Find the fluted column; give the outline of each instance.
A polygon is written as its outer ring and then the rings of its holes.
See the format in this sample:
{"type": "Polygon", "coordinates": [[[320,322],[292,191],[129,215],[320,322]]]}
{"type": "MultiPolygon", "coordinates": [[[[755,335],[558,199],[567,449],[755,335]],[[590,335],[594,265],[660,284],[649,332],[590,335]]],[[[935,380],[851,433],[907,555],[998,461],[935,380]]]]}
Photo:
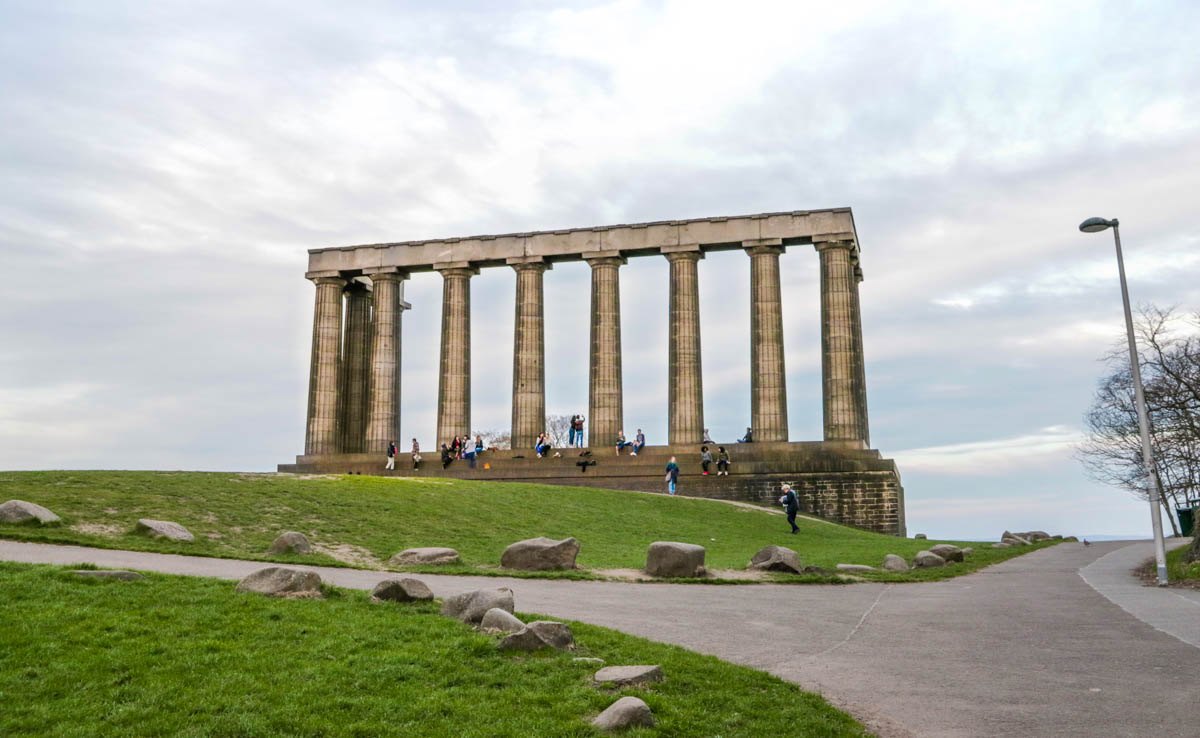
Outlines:
{"type": "Polygon", "coordinates": [[[814,242],[820,258],[824,436],[826,441],[860,441],[866,446],[869,442],[867,417],[864,364],[858,298],[857,248],[849,239],[814,242]]]}
{"type": "Polygon", "coordinates": [[[470,277],[478,271],[463,262],[437,268],[443,277],[442,321],[437,432],[436,444],[448,443],[455,435],[470,435],[471,368],[470,355],[470,277]]]}
{"type": "Polygon", "coordinates": [[[371,329],[371,292],[363,282],[350,282],[345,291],[345,321],[342,350],[341,395],[340,419],[341,433],[341,449],[343,453],[359,453],[364,451],[369,380],[371,329]]]}
{"type": "Polygon", "coordinates": [[[698,280],[697,262],[704,257],[698,246],[677,248],[664,254],[670,264],[669,303],[669,415],[668,444],[697,444],[703,440],[703,401],[698,280]]]}
{"type": "Polygon", "coordinates": [[[623,399],[619,267],[625,263],[625,258],[614,256],[587,258],[592,270],[591,289],[590,353],[589,370],[589,407],[587,419],[588,446],[594,448],[613,444],[618,431],[623,429],[623,399]]]}
{"type": "Polygon", "coordinates": [[[339,435],[340,355],[342,323],[342,293],[347,281],[335,276],[313,278],[316,288],[305,449],[305,455],[334,454],[340,450],[339,435]]]}
{"type": "Polygon", "coordinates": [[[526,261],[522,257],[508,260],[516,274],[516,285],[512,387],[511,445],[513,449],[527,449],[533,446],[538,435],[545,430],[545,364],[543,274],[550,266],[542,261],[526,261]]]}
{"type": "Polygon", "coordinates": [[[779,256],[784,250],[779,239],[744,244],[751,261],[751,423],[755,441],[788,441],[788,428],[779,256]]]}
{"type": "Polygon", "coordinates": [[[370,375],[365,452],[382,454],[386,452],[388,443],[394,440],[403,448],[399,434],[400,412],[400,376],[401,322],[402,310],[408,305],[400,299],[403,280],[408,277],[405,273],[392,271],[369,274],[373,287],[373,304],[372,337],[370,343],[370,375]]]}

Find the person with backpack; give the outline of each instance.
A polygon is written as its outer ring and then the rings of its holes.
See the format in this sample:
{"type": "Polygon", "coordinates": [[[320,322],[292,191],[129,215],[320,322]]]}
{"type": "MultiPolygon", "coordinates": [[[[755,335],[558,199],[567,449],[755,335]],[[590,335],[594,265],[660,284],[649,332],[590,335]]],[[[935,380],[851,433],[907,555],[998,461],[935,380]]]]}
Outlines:
{"type": "Polygon", "coordinates": [[[722,446],[718,448],[717,465],[717,475],[719,476],[723,475],[728,476],[729,456],[725,448],[722,446]]]}
{"type": "Polygon", "coordinates": [[[397,448],[395,442],[390,440],[387,451],[387,460],[385,468],[387,470],[395,470],[395,458],[397,454],[397,448]]]}
{"type": "Polygon", "coordinates": [[[707,446],[702,446],[701,453],[702,474],[706,476],[709,475],[709,467],[713,460],[712,455],[707,446]]]}
{"type": "Polygon", "coordinates": [[[672,456],[666,466],[665,480],[668,484],[668,494],[675,495],[677,488],[677,482],[679,474],[679,467],[676,462],[676,457],[672,456]]]}
{"type": "Polygon", "coordinates": [[[788,521],[792,529],[791,534],[797,534],[799,529],[795,522],[799,509],[799,502],[796,493],[792,490],[790,486],[785,484],[781,487],[784,492],[779,501],[783,506],[786,512],[788,521]]]}

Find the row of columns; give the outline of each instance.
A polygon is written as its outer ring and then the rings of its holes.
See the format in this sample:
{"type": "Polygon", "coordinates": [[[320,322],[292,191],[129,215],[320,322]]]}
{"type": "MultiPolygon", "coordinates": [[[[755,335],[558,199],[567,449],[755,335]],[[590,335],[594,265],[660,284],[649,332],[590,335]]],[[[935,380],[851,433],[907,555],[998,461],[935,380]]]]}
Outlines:
{"type": "MultiPolygon", "coordinates": [[[[390,440],[399,438],[400,350],[401,282],[408,275],[393,270],[370,273],[371,287],[334,277],[317,277],[306,454],[381,452],[390,440]],[[343,338],[343,294],[347,312],[343,338]]],[[[824,440],[869,443],[858,284],[862,278],[854,242],[845,240],[814,241],[820,260],[824,440]]],[[[788,426],[779,257],[785,249],[779,238],[743,243],[751,262],[751,424],[757,441],[788,441],[788,426]]],[[[669,265],[669,444],[700,444],[704,433],[698,263],[704,256],[698,244],[662,248],[669,265]]],[[[589,438],[594,446],[609,446],[623,426],[623,405],[619,273],[626,258],[598,252],[583,255],[592,270],[589,370],[589,438]]],[[[539,257],[520,257],[507,260],[516,273],[511,431],[513,448],[531,447],[545,424],[545,320],[543,275],[551,266],[539,257]]],[[[436,265],[443,280],[437,443],[471,433],[470,278],[479,270],[465,262],[436,265]]]]}

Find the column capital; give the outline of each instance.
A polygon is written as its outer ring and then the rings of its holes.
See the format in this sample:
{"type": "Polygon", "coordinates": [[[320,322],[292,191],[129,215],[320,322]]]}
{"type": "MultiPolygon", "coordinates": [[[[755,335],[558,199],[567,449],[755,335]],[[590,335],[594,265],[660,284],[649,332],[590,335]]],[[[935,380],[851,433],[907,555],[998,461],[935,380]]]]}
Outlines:
{"type": "Polygon", "coordinates": [[[618,252],[614,253],[606,252],[586,252],[582,254],[583,259],[593,268],[600,266],[607,266],[618,267],[627,264],[627,258],[618,252]]]}
{"type": "Polygon", "coordinates": [[[355,279],[352,279],[347,281],[345,288],[344,288],[347,293],[354,293],[371,292],[373,287],[369,284],[355,279]]]}
{"type": "Polygon", "coordinates": [[[678,245],[660,247],[660,253],[670,262],[689,260],[694,262],[704,258],[704,254],[700,249],[699,244],[682,244],[678,245]]]}
{"type": "Polygon", "coordinates": [[[742,242],[742,248],[751,256],[759,254],[771,253],[780,254],[785,250],[781,238],[771,238],[769,239],[764,239],[746,240],[742,242]]]}
{"type": "Polygon", "coordinates": [[[409,273],[394,267],[384,267],[373,269],[364,269],[363,274],[370,279],[373,283],[381,280],[394,281],[403,281],[409,279],[409,273]]]}
{"type": "Polygon", "coordinates": [[[467,261],[459,262],[445,262],[433,264],[433,269],[441,274],[446,278],[456,277],[463,278],[468,278],[479,273],[478,267],[474,267],[467,261]]]}
{"type": "Polygon", "coordinates": [[[332,285],[343,288],[347,285],[347,280],[346,280],[339,276],[311,276],[307,277],[316,285],[332,285]]]}
{"type": "Polygon", "coordinates": [[[837,233],[835,234],[822,234],[813,237],[813,244],[815,249],[819,252],[832,249],[846,249],[856,253],[859,250],[852,233],[837,233]]]}
{"type": "Polygon", "coordinates": [[[552,265],[540,256],[525,256],[521,257],[511,257],[506,259],[506,264],[518,272],[523,271],[546,271],[552,269],[552,265]]]}

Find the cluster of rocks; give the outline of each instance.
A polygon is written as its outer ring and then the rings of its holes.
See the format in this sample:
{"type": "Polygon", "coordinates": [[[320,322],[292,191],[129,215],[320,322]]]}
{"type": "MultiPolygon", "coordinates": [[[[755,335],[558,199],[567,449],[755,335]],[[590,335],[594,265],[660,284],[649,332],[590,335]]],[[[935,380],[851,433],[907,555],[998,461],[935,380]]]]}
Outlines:
{"type": "Polygon", "coordinates": [[[1061,536],[1053,536],[1043,531],[1031,531],[1019,533],[1013,533],[1006,530],[1001,537],[1000,542],[992,545],[993,548],[1005,548],[1030,545],[1045,540],[1049,540],[1053,538],[1061,539],[1061,536]]]}

